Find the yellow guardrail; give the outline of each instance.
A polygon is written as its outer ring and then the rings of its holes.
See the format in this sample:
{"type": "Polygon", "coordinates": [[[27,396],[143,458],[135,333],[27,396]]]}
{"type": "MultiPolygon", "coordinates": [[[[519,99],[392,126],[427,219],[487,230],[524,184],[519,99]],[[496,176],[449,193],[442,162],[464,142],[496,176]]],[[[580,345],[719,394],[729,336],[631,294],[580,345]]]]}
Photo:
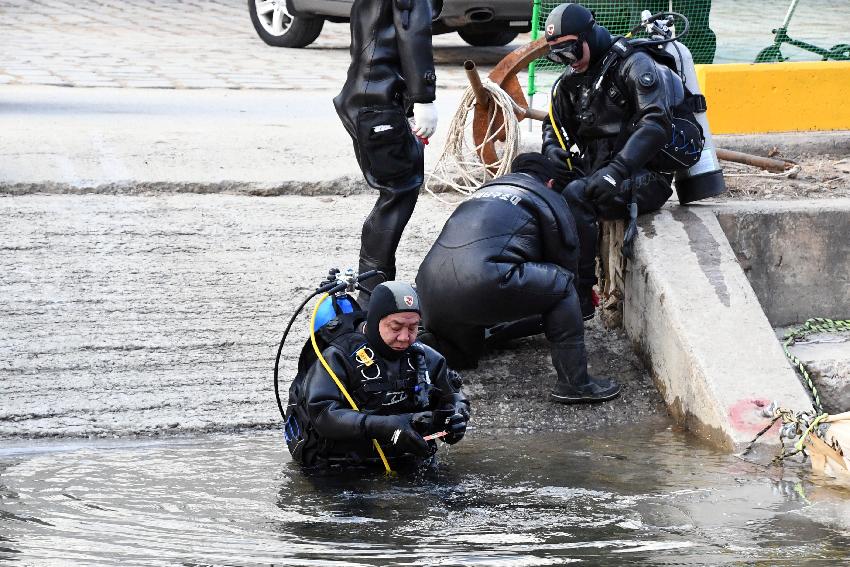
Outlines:
{"type": "Polygon", "coordinates": [[[702,90],[708,102],[708,119],[713,134],[726,134],[826,130],[850,130],[850,105],[847,100],[850,89],[850,62],[830,62],[696,65],[696,72],[702,90]]]}

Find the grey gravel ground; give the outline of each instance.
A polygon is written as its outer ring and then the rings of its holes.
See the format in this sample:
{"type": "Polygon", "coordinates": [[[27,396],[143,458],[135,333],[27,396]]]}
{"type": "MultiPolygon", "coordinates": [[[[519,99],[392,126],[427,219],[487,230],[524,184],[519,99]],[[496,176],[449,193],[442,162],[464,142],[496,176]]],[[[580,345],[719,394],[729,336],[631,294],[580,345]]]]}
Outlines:
{"type": "MultiPolygon", "coordinates": [[[[259,197],[181,194],[169,196],[60,195],[0,197],[0,231],[0,398],[0,436],[118,436],[217,431],[274,427],[278,421],[271,380],[275,349],[288,317],[330,267],[355,264],[361,223],[373,203],[373,194],[338,197],[259,197]]],[[[613,423],[637,423],[651,415],[664,415],[664,408],[644,369],[622,337],[593,325],[589,326],[591,368],[626,379],[623,398],[601,406],[574,408],[558,406],[545,400],[554,378],[544,339],[519,340],[516,349],[496,352],[477,369],[466,373],[478,426],[541,429],[578,429],[613,423]]],[[[451,209],[430,197],[422,198],[400,246],[400,277],[410,279],[451,209]]],[[[307,326],[302,319],[285,350],[282,374],[289,381],[307,326]]]]}
{"type": "MultiPolygon", "coordinates": [[[[349,64],[349,25],[345,23],[326,23],[317,41],[306,49],[288,49],[269,47],[260,40],[252,27],[246,2],[242,0],[136,0],[132,2],[109,0],[82,0],[59,6],[43,0],[0,0],[0,22],[4,23],[0,41],[0,84],[88,87],[187,89],[262,89],[306,91],[341,86],[349,64]]],[[[467,84],[461,65],[465,58],[473,58],[477,63],[492,66],[520,43],[501,48],[473,48],[453,33],[435,37],[437,71],[441,88],[465,88],[467,84]]]]}

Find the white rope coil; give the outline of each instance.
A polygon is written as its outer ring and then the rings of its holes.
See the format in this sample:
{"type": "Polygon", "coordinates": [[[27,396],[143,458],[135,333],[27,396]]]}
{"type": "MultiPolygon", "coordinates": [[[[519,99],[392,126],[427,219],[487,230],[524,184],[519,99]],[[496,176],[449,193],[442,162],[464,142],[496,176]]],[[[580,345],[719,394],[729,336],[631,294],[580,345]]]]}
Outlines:
{"type": "Polygon", "coordinates": [[[520,126],[513,109],[519,108],[509,94],[489,79],[485,79],[481,82],[490,96],[493,110],[490,115],[485,138],[480,146],[474,143],[472,135],[472,119],[476,102],[472,87],[467,87],[459,106],[449,126],[449,133],[444,147],[433,170],[426,175],[425,189],[439,200],[446,202],[452,202],[440,197],[437,193],[448,188],[468,196],[489,180],[508,173],[510,165],[518,151],[520,139],[520,126]],[[495,163],[485,165],[480,158],[481,150],[486,144],[493,143],[503,134],[505,139],[501,147],[500,155],[495,163]],[[496,128],[496,117],[502,117],[502,125],[496,128]]]}

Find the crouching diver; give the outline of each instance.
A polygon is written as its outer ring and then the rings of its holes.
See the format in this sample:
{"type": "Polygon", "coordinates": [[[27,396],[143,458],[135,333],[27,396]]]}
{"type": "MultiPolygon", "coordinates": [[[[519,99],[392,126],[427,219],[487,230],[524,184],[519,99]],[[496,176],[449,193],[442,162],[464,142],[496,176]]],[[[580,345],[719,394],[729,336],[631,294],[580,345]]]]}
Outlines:
{"type": "MultiPolygon", "coordinates": [[[[637,215],[658,210],[673,193],[671,182],[675,175],[679,201],[683,204],[719,194],[726,188],[714,152],[706,148],[707,122],[698,119],[705,111],[705,98],[699,94],[695,73],[677,73],[677,65],[690,71],[694,64],[680,56],[688,50],[673,37],[650,40],[629,40],[614,36],[596,22],[591,11],[579,4],[562,4],[551,11],[546,22],[545,35],[549,48],[548,58],[567,67],[552,89],[549,121],[544,123],[542,151],[557,168],[556,189],[563,192],[575,217],[581,249],[576,286],[581,299],[583,316],[588,319],[594,315],[593,286],[596,282],[595,263],[597,252],[598,218],[636,220],[637,215]],[[691,77],[685,86],[681,77],[691,77]]],[[[649,17],[648,22],[663,14],[649,17]]]]}
{"type": "Polygon", "coordinates": [[[469,416],[469,403],[462,392],[460,375],[448,369],[445,360],[438,352],[416,340],[420,316],[419,298],[411,285],[396,280],[378,284],[373,290],[368,313],[355,309],[342,309],[316,333],[316,341],[324,346],[320,357],[308,357],[307,344],[299,362],[299,372],[290,388],[285,427],[286,440],[294,460],[307,467],[326,467],[361,465],[392,469],[419,465],[437,451],[435,438],[452,445],[463,438],[469,416]]]}
{"type": "Polygon", "coordinates": [[[543,331],[550,342],[552,360],[558,378],[550,399],[562,403],[582,403],[609,400],[620,394],[620,386],[611,379],[588,375],[582,315],[574,284],[578,247],[575,225],[568,206],[561,194],[552,190],[554,172],[551,164],[542,154],[520,154],[512,164],[512,173],[495,179],[482,186],[453,212],[419,269],[416,281],[422,302],[425,331],[421,339],[439,350],[453,368],[475,367],[483,351],[486,329],[502,323],[524,320],[527,335],[543,331]]]}

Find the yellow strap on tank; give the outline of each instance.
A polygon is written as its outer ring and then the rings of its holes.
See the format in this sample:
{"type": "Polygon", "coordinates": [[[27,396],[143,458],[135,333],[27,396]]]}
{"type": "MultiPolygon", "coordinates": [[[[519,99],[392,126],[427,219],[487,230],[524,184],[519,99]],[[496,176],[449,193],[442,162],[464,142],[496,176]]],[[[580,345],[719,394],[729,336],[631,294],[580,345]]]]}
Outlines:
{"type": "MultiPolygon", "coordinates": [[[[310,335],[311,343],[319,361],[335,383],[351,406],[354,411],[360,411],[356,403],[329,365],[318,347],[315,335],[315,322],[318,311],[321,305],[330,295],[324,293],[317,303],[313,311],[310,323],[310,335]]],[[[392,470],[385,455],[376,439],[371,439],[376,450],[379,455],[387,473],[392,474],[392,470]]]]}
{"type": "Polygon", "coordinates": [[[554,100],[560,80],[558,80],[555,84],[552,90],[549,101],[548,112],[551,124],[561,147],[568,152],[568,156],[566,160],[569,170],[573,170],[571,159],[569,155],[569,151],[559,130],[559,127],[555,119],[553,110],[554,106],[554,100]]]}

